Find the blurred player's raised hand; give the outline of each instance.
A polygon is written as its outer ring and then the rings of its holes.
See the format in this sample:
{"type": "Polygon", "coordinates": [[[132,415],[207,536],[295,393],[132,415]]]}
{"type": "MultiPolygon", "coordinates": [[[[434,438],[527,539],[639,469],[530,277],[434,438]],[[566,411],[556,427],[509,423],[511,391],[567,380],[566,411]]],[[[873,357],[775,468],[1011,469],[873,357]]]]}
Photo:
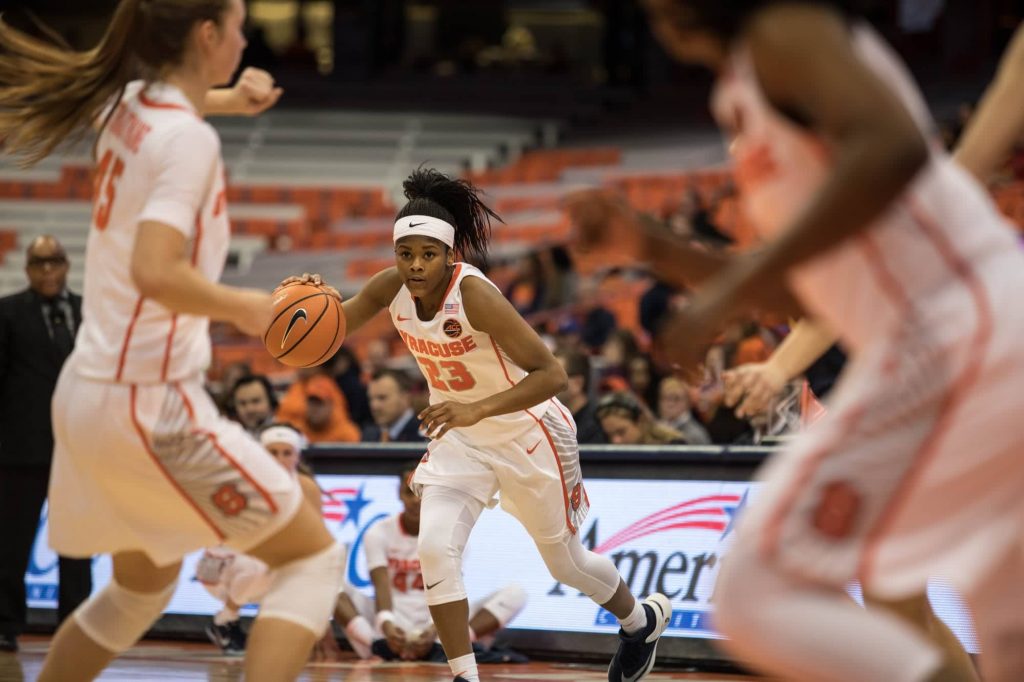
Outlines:
{"type": "Polygon", "coordinates": [[[736,416],[743,418],[753,417],[765,412],[774,397],[780,393],[786,382],[786,377],[770,362],[746,364],[724,372],[723,377],[725,388],[724,403],[729,407],[736,407],[736,416]]]}
{"type": "Polygon", "coordinates": [[[613,251],[620,256],[624,256],[636,260],[641,259],[644,242],[639,232],[639,220],[637,215],[621,195],[605,190],[585,190],[568,195],[564,200],[563,206],[573,225],[575,245],[582,251],[613,251]]]}
{"type": "Polygon", "coordinates": [[[266,71],[252,67],[246,67],[233,87],[229,89],[227,93],[233,112],[240,115],[255,116],[265,111],[275,105],[283,93],[283,89],[276,86],[273,77],[266,71]]]}

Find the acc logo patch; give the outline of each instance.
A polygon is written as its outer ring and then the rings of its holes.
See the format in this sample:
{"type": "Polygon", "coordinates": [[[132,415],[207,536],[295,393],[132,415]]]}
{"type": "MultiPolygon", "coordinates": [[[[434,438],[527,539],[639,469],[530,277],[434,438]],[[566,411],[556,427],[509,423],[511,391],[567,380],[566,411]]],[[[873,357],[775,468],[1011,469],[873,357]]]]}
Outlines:
{"type": "Polygon", "coordinates": [[[862,496],[851,483],[844,481],[835,481],[828,484],[822,489],[818,504],[813,514],[813,525],[821,534],[836,540],[841,540],[849,536],[853,530],[862,505],[862,496]]]}
{"type": "Polygon", "coordinates": [[[570,497],[570,501],[573,511],[578,511],[582,500],[582,484],[577,482],[572,491],[570,497]]]}
{"type": "Polygon", "coordinates": [[[457,338],[461,336],[463,332],[462,326],[458,319],[450,318],[443,323],[443,330],[444,334],[451,338],[457,338]]]}

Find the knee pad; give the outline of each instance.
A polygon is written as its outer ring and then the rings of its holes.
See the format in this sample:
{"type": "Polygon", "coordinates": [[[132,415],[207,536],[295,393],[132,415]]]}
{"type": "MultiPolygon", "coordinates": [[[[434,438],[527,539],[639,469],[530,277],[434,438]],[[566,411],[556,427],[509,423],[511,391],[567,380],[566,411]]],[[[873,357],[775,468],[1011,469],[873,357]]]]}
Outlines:
{"type": "Polygon", "coordinates": [[[438,605],[466,599],[466,592],[462,577],[462,556],[472,529],[484,506],[480,501],[465,493],[437,486],[426,486],[423,493],[418,551],[428,605],[438,605]]]}
{"type": "Polygon", "coordinates": [[[527,603],[527,595],[525,591],[520,585],[512,583],[491,595],[480,607],[493,615],[501,627],[505,627],[508,623],[520,613],[527,603]]]}
{"type": "Polygon", "coordinates": [[[614,563],[608,558],[585,549],[577,537],[573,536],[565,541],[554,543],[537,544],[538,549],[550,573],[556,580],[582,592],[599,604],[604,604],[612,598],[619,585],[620,577],[614,563]]]}
{"type": "Polygon", "coordinates": [[[105,588],[92,596],[74,612],[75,621],[88,637],[105,649],[114,653],[121,653],[135,644],[163,612],[175,592],[177,580],[173,581],[160,592],[136,592],[123,587],[112,579],[105,588]]]}
{"type": "Polygon", "coordinates": [[[462,553],[464,543],[460,546],[452,537],[444,538],[424,531],[421,525],[417,550],[424,582],[427,605],[438,605],[467,599],[467,595],[462,576],[462,553]]]}
{"type": "Polygon", "coordinates": [[[292,622],[307,629],[319,638],[325,632],[335,604],[335,600],[342,583],[344,564],[344,549],[335,541],[327,548],[315,554],[285,564],[274,571],[274,579],[260,606],[258,617],[278,618],[292,622]]]}

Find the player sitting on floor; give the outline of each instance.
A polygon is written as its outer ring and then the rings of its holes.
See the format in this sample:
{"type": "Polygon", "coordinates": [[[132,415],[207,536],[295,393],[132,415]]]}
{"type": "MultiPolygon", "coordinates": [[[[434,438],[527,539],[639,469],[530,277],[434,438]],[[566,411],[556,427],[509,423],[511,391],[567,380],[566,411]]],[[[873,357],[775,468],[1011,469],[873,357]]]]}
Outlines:
{"type": "MultiPolygon", "coordinates": [[[[420,530],[420,500],[408,485],[415,470],[413,465],[402,472],[399,495],[404,507],[403,512],[379,521],[365,533],[363,547],[376,598],[371,598],[346,583],[335,607],[335,621],[344,626],[346,635],[354,651],[363,659],[376,655],[385,660],[413,660],[446,661],[427,603],[417,550],[417,543],[420,530]]],[[[525,662],[525,658],[514,652],[490,648],[496,632],[507,625],[525,606],[526,594],[517,584],[509,585],[470,605],[469,633],[479,662],[525,662]]]]}

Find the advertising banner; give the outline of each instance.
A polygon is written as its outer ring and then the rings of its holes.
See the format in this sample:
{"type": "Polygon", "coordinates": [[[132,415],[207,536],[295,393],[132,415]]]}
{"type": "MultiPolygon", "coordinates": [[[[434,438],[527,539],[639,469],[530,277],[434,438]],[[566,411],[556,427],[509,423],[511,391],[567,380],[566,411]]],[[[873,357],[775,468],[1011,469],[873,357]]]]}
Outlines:
{"type": "MultiPolygon", "coordinates": [[[[731,541],[735,520],[757,491],[757,485],[746,482],[591,479],[586,484],[592,508],[580,534],[585,546],[611,558],[635,595],[658,591],[669,597],[675,610],[666,636],[713,638],[713,590],[719,567],[731,541]]],[[[511,625],[523,629],[602,633],[617,632],[616,619],[577,591],[557,583],[549,575],[532,542],[516,520],[499,509],[485,510],[471,536],[463,568],[470,600],[484,596],[512,581],[520,584],[529,594],[528,606],[511,625]]],[[[350,549],[345,576],[357,589],[372,592],[361,544],[367,528],[401,510],[396,476],[349,475],[321,475],[316,478],[324,491],[324,518],[332,533],[350,549]]],[[[57,558],[46,544],[45,510],[27,576],[30,607],[56,608],[57,558]]],[[[185,559],[181,582],[167,612],[183,614],[212,614],[221,607],[193,577],[199,552],[185,559]]],[[[978,651],[967,608],[953,591],[937,583],[928,588],[934,608],[972,652],[978,651]]],[[[110,579],[110,558],[97,558],[93,570],[97,589],[110,579]]],[[[252,605],[242,613],[255,614],[252,605]]]]}

